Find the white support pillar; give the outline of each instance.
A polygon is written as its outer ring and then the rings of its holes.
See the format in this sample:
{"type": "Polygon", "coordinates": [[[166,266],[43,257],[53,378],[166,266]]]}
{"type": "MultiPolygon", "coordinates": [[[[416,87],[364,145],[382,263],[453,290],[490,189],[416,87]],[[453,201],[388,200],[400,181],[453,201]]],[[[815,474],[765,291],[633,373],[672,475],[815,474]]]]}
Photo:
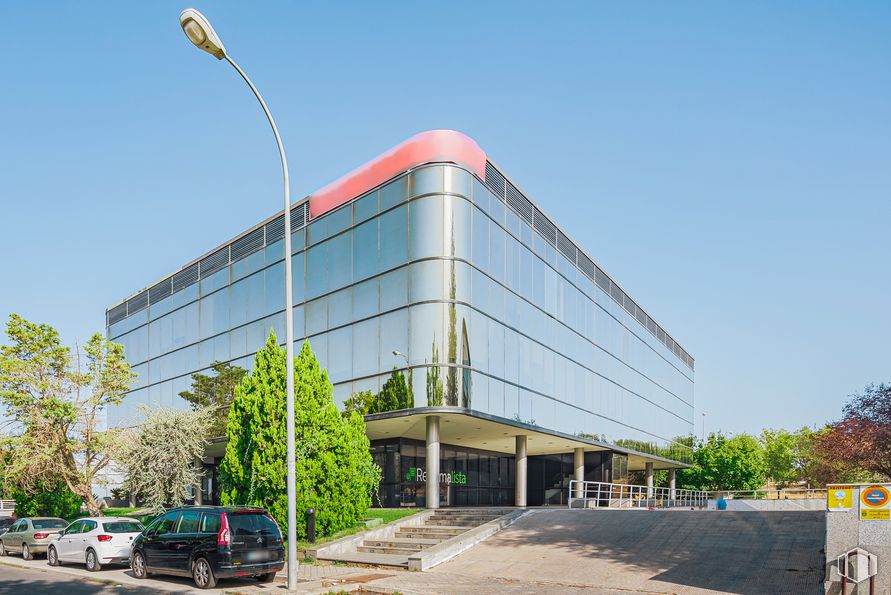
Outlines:
{"type": "Polygon", "coordinates": [[[516,438],[515,461],[516,466],[515,481],[515,506],[520,507],[525,507],[527,500],[527,437],[519,434],[516,438]]]}
{"type": "MultiPolygon", "coordinates": [[[[579,447],[574,449],[574,479],[579,482],[583,482],[585,477],[584,456],[584,448],[579,447]]],[[[577,483],[576,486],[575,493],[572,497],[579,498],[585,497],[583,483],[577,483]]]]}
{"type": "Polygon", "coordinates": [[[646,463],[645,472],[646,477],[647,495],[647,499],[653,499],[654,495],[654,466],[652,462],[646,463]]]}
{"type": "Polygon", "coordinates": [[[427,468],[426,485],[426,507],[429,509],[439,509],[440,475],[440,447],[439,416],[428,416],[426,419],[426,464],[427,468]]]}
{"type": "Polygon", "coordinates": [[[670,490],[669,495],[669,499],[673,502],[676,498],[676,468],[669,468],[669,486],[670,490]]]}

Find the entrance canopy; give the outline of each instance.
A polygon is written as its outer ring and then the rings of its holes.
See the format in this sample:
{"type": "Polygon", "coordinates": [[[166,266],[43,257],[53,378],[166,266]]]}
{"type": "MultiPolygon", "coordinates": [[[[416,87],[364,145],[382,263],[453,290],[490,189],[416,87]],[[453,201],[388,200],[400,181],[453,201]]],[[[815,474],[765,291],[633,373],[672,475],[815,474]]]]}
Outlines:
{"type": "Polygon", "coordinates": [[[366,430],[369,440],[377,440],[402,437],[422,441],[426,440],[426,417],[439,416],[439,439],[442,443],[514,455],[517,436],[527,436],[527,455],[531,456],[548,454],[569,453],[580,447],[586,452],[607,451],[628,455],[628,469],[632,471],[645,470],[647,463],[652,463],[654,469],[685,468],[689,465],[661,457],[602,442],[560,432],[463,408],[453,407],[422,407],[375,414],[365,416],[366,430]]]}

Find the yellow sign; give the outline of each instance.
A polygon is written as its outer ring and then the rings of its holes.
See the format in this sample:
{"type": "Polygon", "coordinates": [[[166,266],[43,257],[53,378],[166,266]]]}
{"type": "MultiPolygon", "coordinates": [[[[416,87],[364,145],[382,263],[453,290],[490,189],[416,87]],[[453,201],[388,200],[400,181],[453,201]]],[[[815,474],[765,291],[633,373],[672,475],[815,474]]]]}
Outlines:
{"type": "Polygon", "coordinates": [[[851,509],[853,505],[853,487],[849,486],[835,486],[829,485],[827,488],[827,511],[846,511],[851,509]]]}
{"type": "Polygon", "coordinates": [[[871,485],[861,487],[860,492],[860,513],[859,517],[861,521],[886,521],[891,520],[891,492],[887,486],[883,485],[871,485]]]}
{"type": "Polygon", "coordinates": [[[861,509],[860,514],[860,520],[884,520],[886,521],[891,520],[891,510],[887,509],[871,510],[865,510],[861,509]]]}

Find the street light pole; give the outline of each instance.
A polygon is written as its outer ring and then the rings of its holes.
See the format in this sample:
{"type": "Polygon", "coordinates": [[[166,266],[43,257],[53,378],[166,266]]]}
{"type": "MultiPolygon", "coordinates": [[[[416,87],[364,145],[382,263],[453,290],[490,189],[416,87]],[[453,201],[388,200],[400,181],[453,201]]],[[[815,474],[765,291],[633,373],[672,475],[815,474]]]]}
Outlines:
{"type": "Polygon", "coordinates": [[[219,38],[207,19],[198,11],[190,8],[182,12],[180,18],[181,26],[189,39],[194,45],[219,59],[225,59],[238,73],[248,85],[260,104],[272,129],[279,152],[283,172],[284,194],[285,319],[286,329],[286,404],[287,412],[286,425],[287,441],[287,483],[288,559],[288,590],[296,590],[298,566],[296,548],[295,421],[293,305],[292,286],[291,237],[289,172],[285,152],[277,126],[264,100],[255,86],[246,74],[228,54],[219,38]]]}

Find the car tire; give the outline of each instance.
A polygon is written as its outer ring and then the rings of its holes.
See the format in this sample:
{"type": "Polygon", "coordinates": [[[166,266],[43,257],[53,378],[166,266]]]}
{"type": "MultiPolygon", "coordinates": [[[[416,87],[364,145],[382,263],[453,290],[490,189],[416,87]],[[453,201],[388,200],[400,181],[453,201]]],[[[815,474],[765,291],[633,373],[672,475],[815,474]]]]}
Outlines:
{"type": "Polygon", "coordinates": [[[34,557],[30,550],[30,548],[26,542],[22,546],[22,556],[23,560],[29,560],[27,561],[33,560],[34,557]]]}
{"type": "Polygon", "coordinates": [[[102,566],[95,551],[91,548],[88,548],[86,552],[85,557],[86,566],[87,570],[93,572],[97,572],[101,570],[102,566]]]}
{"type": "Polygon", "coordinates": [[[145,563],[145,559],[142,553],[138,552],[134,552],[130,564],[134,577],[138,579],[144,579],[150,576],[145,563]]]}
{"type": "Polygon", "coordinates": [[[48,565],[53,566],[60,566],[61,562],[59,561],[57,552],[55,546],[49,546],[47,553],[47,557],[48,565]]]}
{"type": "Polygon", "coordinates": [[[275,572],[270,572],[265,574],[260,575],[257,577],[260,583],[268,583],[273,582],[275,577],[277,573],[275,572]]]}
{"type": "Polygon", "coordinates": [[[211,589],[216,586],[217,580],[213,573],[212,569],[206,558],[200,557],[195,560],[192,566],[192,576],[194,584],[201,589],[211,589]]]}

